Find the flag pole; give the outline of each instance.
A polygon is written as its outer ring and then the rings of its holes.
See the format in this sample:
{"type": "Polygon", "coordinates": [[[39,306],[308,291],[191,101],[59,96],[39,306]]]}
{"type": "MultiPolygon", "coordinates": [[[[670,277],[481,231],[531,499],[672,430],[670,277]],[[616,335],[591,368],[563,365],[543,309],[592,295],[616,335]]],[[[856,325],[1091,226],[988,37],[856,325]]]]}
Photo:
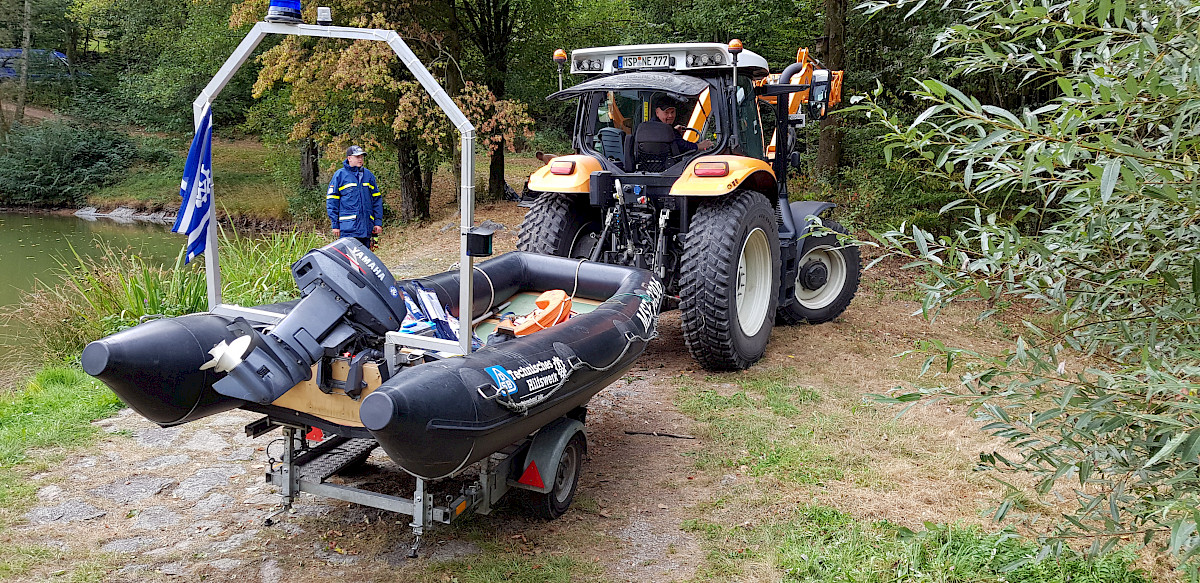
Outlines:
{"type": "MultiPolygon", "coordinates": [[[[210,204],[207,213],[208,226],[206,234],[205,259],[205,267],[208,303],[208,310],[212,311],[222,303],[221,290],[221,273],[219,265],[218,240],[217,232],[219,228],[216,217],[215,204],[210,204]]],[[[211,107],[211,101],[198,101],[193,103],[194,111],[194,127],[198,130],[205,111],[211,107]]],[[[215,196],[212,200],[215,202],[215,196]]]]}

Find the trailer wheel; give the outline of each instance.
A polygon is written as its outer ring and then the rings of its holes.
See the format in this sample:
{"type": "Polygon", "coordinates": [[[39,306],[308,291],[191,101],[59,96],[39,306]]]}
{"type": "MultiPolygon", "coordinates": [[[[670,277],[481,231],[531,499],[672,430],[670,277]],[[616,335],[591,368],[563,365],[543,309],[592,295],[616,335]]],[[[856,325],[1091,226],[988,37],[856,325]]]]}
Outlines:
{"type": "Polygon", "coordinates": [[[711,370],[739,370],[747,368],[763,356],[773,327],[777,302],[780,260],[776,215],[771,204],[762,194],[751,191],[738,191],[719,199],[702,203],[693,218],[685,242],[680,274],[680,300],[681,320],[685,341],[693,357],[703,366],[711,370]]]}
{"type": "Polygon", "coordinates": [[[576,432],[567,443],[561,454],[557,471],[549,493],[529,492],[528,505],[534,515],[547,520],[556,518],[565,513],[573,501],[577,488],[583,460],[586,450],[586,444],[582,432],[576,432]]]}
{"type": "Polygon", "coordinates": [[[541,193],[527,212],[520,226],[517,246],[517,250],[573,258],[588,257],[598,240],[598,234],[601,227],[597,214],[584,197],[562,193],[541,193]]]}
{"type": "MultiPolygon", "coordinates": [[[[833,320],[847,308],[856,294],[860,277],[860,249],[856,246],[842,246],[834,233],[821,237],[801,240],[807,250],[798,262],[797,277],[793,301],[778,310],[779,320],[789,325],[802,323],[817,324],[833,320]]],[[[848,234],[847,229],[834,220],[825,219],[823,224],[837,233],[848,234]]]]}

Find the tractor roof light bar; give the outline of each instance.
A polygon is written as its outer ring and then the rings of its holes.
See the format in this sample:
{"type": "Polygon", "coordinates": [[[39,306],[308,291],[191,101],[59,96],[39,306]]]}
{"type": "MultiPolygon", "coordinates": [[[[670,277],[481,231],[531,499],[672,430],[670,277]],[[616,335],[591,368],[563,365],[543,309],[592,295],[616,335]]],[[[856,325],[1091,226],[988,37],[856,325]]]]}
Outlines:
{"type": "MultiPolygon", "coordinates": [[[[380,29],[257,22],[193,102],[194,124],[198,126],[203,113],[212,103],[265,37],[271,34],[378,41],[386,42],[444,112],[461,135],[460,244],[460,314],[473,314],[473,259],[467,252],[467,234],[473,226],[474,180],[474,144],[475,128],[399,35],[395,31],[380,29]]],[[[205,254],[208,304],[210,312],[243,317],[253,321],[263,321],[264,314],[260,311],[221,302],[221,278],[217,248],[217,229],[209,228],[205,254]]],[[[460,354],[471,353],[471,334],[462,334],[456,346],[460,354]]],[[[216,225],[215,205],[209,205],[209,225],[216,225]]],[[[446,346],[446,350],[453,350],[455,346],[446,346]]],[[[442,341],[449,345],[453,345],[452,341],[442,341]]]]}

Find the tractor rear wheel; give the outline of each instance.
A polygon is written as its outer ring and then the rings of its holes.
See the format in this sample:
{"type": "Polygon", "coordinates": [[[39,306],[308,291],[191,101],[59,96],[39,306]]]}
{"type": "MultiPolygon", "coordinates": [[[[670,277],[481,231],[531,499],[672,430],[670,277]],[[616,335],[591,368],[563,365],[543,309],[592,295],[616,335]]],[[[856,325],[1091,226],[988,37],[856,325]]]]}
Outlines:
{"type": "Polygon", "coordinates": [[[588,203],[586,196],[561,193],[541,193],[527,212],[520,226],[517,246],[518,250],[573,258],[587,258],[597,242],[600,225],[597,212],[588,203]]]}
{"type": "MultiPolygon", "coordinates": [[[[844,246],[839,242],[836,234],[829,234],[821,237],[801,239],[806,249],[798,263],[797,276],[793,301],[777,310],[781,323],[792,324],[806,323],[817,324],[833,320],[846,309],[857,292],[860,276],[860,249],[856,246],[844,246]]],[[[847,229],[834,220],[824,219],[822,224],[837,233],[848,234],[847,229]]]]}
{"type": "Polygon", "coordinates": [[[691,222],[690,232],[686,236],[680,274],[680,304],[682,328],[689,351],[702,366],[711,370],[739,370],[747,368],[763,356],[774,324],[780,266],[780,253],[775,211],[771,204],[762,194],[751,191],[738,191],[724,197],[701,204],[691,222]]]}

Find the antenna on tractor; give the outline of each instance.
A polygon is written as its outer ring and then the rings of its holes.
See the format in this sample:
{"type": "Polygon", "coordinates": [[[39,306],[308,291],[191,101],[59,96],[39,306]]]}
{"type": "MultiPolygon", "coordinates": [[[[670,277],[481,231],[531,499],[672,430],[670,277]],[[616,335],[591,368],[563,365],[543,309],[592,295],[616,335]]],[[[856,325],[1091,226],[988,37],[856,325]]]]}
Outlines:
{"type": "Polygon", "coordinates": [[[558,81],[559,91],[562,91],[563,87],[563,66],[567,59],[566,51],[560,48],[554,51],[553,56],[553,60],[556,62],[558,71],[558,81]]]}

